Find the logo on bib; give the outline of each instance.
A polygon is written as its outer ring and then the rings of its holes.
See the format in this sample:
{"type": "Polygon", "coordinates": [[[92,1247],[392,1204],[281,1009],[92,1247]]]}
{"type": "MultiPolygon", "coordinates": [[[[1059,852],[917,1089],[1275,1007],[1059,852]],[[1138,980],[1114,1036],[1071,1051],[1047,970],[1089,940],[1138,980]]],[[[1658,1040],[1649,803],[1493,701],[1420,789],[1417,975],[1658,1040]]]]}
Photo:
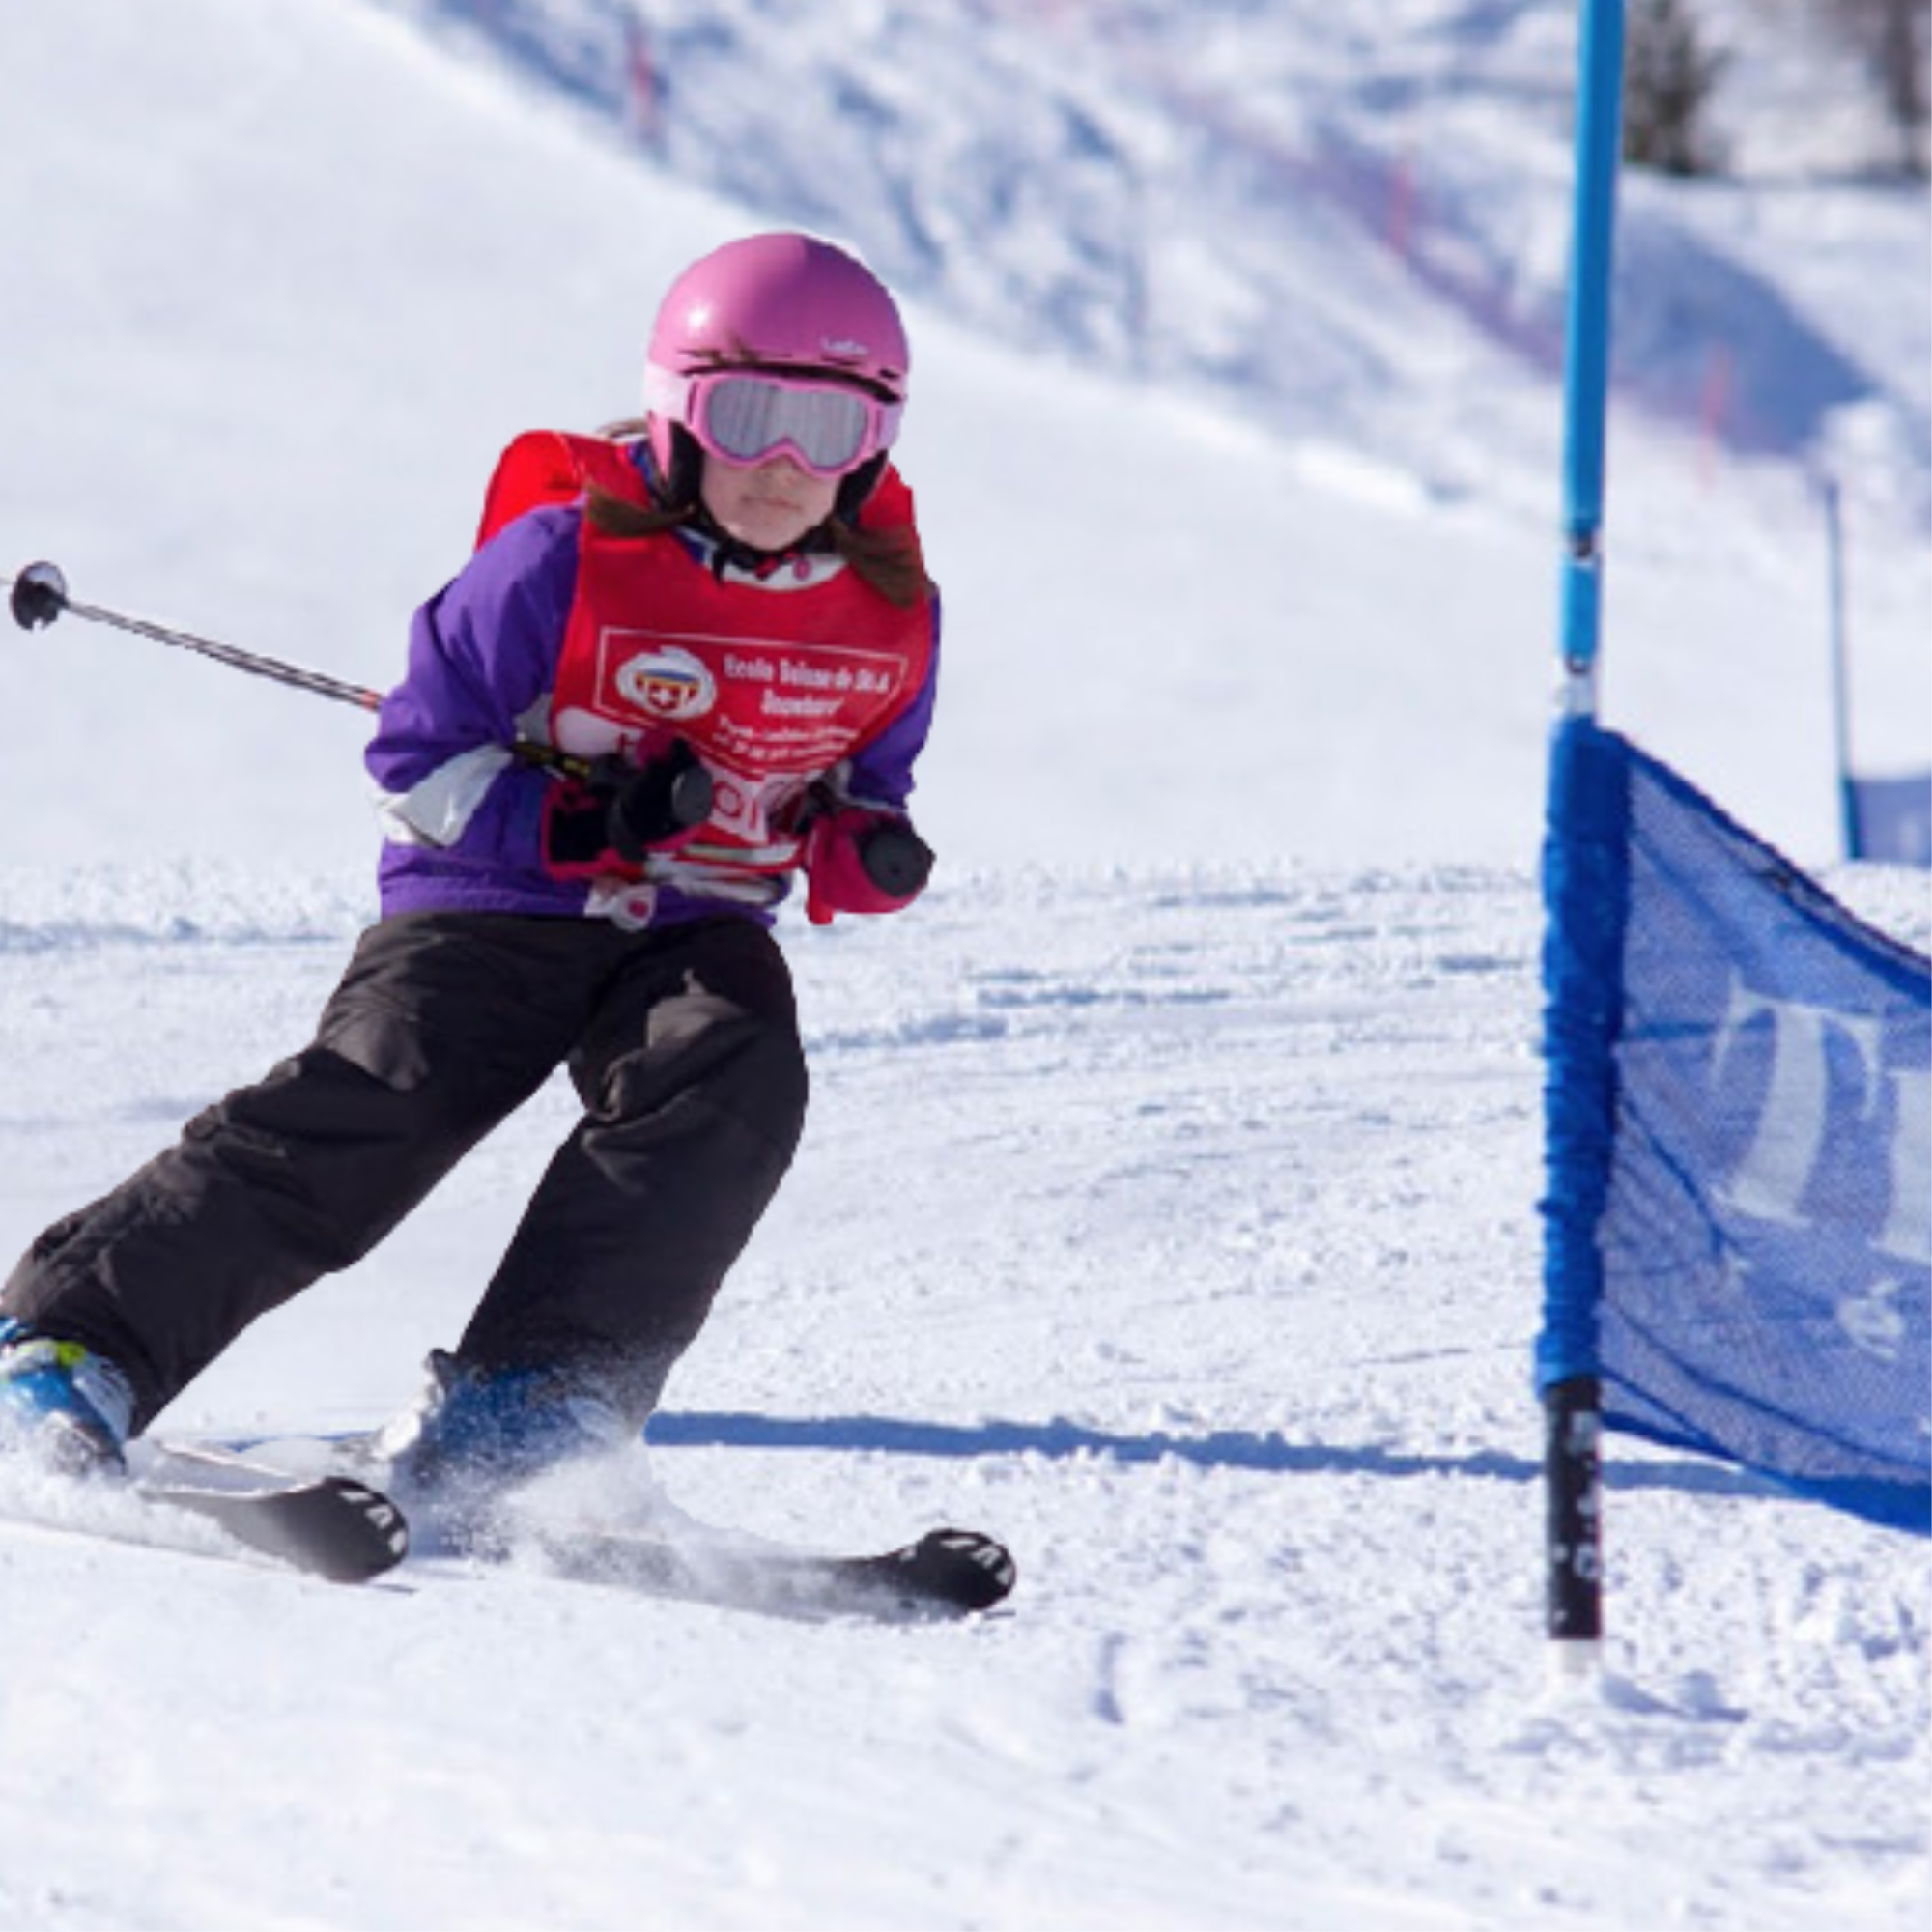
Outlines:
{"type": "Polygon", "coordinates": [[[657,720],[675,724],[698,718],[711,711],[717,700],[717,684],[711,671],[697,657],[680,648],[668,647],[629,659],[615,670],[613,681],[616,692],[631,706],[657,720]]]}

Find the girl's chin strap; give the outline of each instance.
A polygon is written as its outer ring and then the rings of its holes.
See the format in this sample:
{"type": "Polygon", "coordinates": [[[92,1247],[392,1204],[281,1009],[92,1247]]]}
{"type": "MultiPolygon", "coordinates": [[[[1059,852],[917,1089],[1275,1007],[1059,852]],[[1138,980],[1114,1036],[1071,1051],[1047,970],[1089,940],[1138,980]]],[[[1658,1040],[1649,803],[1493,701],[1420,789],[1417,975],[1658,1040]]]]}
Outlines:
{"type": "Polygon", "coordinates": [[[770,576],[786,563],[815,555],[836,554],[836,548],[824,524],[815,526],[792,544],[780,551],[761,550],[744,542],[724,529],[699,499],[685,512],[681,527],[702,540],[710,552],[708,560],[714,576],[722,582],[727,568],[757,578],[770,576]]]}

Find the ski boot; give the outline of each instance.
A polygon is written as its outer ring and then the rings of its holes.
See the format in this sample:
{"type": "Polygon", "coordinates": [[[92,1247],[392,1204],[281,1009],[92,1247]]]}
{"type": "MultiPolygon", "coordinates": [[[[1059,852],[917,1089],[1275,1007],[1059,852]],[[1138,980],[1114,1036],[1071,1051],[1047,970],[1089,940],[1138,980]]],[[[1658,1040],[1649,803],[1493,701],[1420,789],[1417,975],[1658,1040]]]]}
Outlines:
{"type": "Polygon", "coordinates": [[[79,1344],[39,1335],[12,1318],[0,1317],[0,1454],[18,1453],[53,1472],[77,1476],[125,1473],[123,1447],[132,1418],[133,1396],[119,1369],[79,1344]]]}
{"type": "Polygon", "coordinates": [[[380,1482],[412,1517],[432,1521],[456,1546],[487,1549],[500,1540],[502,1504],[510,1493],[569,1465],[618,1455],[633,1443],[638,1433],[617,1406],[567,1371],[552,1369],[483,1371],[467,1367],[443,1350],[429,1356],[427,1384],[414,1405],[394,1418],[371,1438],[370,1455],[380,1482]]]}

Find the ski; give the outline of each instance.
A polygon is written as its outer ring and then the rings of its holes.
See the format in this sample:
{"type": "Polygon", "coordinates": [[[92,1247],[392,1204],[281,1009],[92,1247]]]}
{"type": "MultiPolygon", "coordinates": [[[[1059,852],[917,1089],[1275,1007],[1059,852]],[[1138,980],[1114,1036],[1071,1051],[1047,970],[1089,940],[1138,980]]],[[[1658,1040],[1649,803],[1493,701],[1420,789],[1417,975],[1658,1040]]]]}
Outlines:
{"type": "MultiPolygon", "coordinates": [[[[423,1523],[422,1555],[463,1555],[492,1563],[524,1564],[544,1575],[567,1581],[605,1585],[644,1596],[730,1607],[805,1622],[848,1618],[905,1624],[959,1618],[992,1608],[1012,1593],[1017,1566],[1005,1545],[978,1531],[937,1528],[908,1546],[874,1554],[841,1555],[797,1549],[696,1523],[673,1536],[646,1523],[633,1529],[510,1520],[482,1529],[439,1522],[433,1511],[423,1523]]],[[[358,1492],[401,1521],[401,1513],[373,1486],[323,1470],[328,1460],[354,1459],[360,1437],[327,1439],[286,1438],[248,1444],[155,1444],[148,1473],[182,1471],[189,1476],[190,1507],[222,1508],[218,1497],[251,1490],[290,1495],[330,1487],[358,1492]]]]}
{"type": "Polygon", "coordinates": [[[0,1498],[0,1520],[33,1529],[196,1556],[260,1554],[284,1567],[328,1581],[365,1582],[393,1568],[409,1550],[409,1528],[397,1505],[368,1486],[344,1477],[286,1478],[260,1469],[242,1473],[227,1466],[203,1476],[193,1453],[164,1450],[153,1456],[154,1469],[45,1477],[43,1486],[0,1498]],[[222,1535],[214,1545],[188,1535],[185,1517],[211,1521],[222,1535]]]}
{"type": "Polygon", "coordinates": [[[347,1478],[333,1476],[292,1482],[265,1477],[261,1487],[250,1489],[219,1487],[179,1478],[137,1479],[131,1489],[146,1503],[192,1514],[213,1521],[231,1539],[281,1563],[329,1581],[352,1583],[371,1580],[395,1567],[408,1551],[408,1527],[400,1509],[380,1492],[347,1478]]]}
{"type": "Polygon", "coordinates": [[[980,1532],[950,1528],[931,1531],[911,1545],[878,1554],[838,1556],[736,1543],[679,1542],[616,1531],[570,1531],[539,1534],[531,1546],[536,1559],[550,1575],[653,1596],[807,1621],[853,1618],[887,1623],[917,1623],[953,1619],[990,1609],[1011,1594],[1017,1567],[1006,1547],[980,1532]]]}
{"type": "Polygon", "coordinates": [[[537,1558],[552,1575],[652,1595],[807,1619],[861,1617],[887,1622],[916,1622],[956,1617],[991,1608],[1011,1593],[1017,1569],[1004,1546],[977,1532],[942,1528],[903,1548],[877,1554],[842,1556],[733,1544],[669,1541],[620,1531],[577,1531],[542,1534],[534,1541],[537,1558]]]}

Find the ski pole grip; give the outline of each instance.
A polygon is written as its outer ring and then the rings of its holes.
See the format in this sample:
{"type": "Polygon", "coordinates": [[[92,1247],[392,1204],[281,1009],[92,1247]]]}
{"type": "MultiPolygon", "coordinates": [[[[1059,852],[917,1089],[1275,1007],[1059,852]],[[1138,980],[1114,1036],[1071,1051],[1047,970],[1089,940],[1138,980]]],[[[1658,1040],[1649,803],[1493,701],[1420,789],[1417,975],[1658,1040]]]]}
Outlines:
{"type": "Polygon", "coordinates": [[[15,622],[24,630],[34,630],[51,625],[67,607],[69,595],[67,582],[59,567],[50,562],[41,561],[27,565],[14,580],[10,595],[10,609],[15,622]]]}
{"type": "Polygon", "coordinates": [[[669,815],[676,828],[683,830],[702,825],[711,817],[715,803],[715,782],[711,773],[702,763],[695,763],[677,774],[670,785],[668,799],[669,815]]]}
{"type": "Polygon", "coordinates": [[[907,898],[921,892],[927,883],[936,859],[932,848],[909,826],[898,823],[881,824],[866,835],[858,846],[861,865],[867,878],[879,891],[896,898],[907,898]]]}

